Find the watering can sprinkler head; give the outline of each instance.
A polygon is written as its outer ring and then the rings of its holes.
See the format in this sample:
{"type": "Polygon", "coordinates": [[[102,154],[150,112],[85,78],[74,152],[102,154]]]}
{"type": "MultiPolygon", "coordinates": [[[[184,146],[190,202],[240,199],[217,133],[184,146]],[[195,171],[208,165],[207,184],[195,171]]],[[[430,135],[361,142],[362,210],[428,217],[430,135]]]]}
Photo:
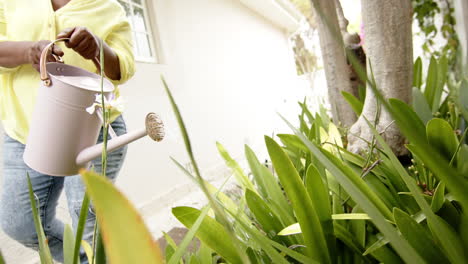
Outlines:
{"type": "Polygon", "coordinates": [[[165,135],[164,126],[164,125],[162,121],[158,115],[154,113],[148,113],[146,117],[145,123],[146,127],[146,131],[149,137],[155,141],[158,142],[162,141],[165,135]]]}
{"type": "MultiPolygon", "coordinates": [[[[130,132],[117,137],[113,138],[107,142],[107,152],[111,152],[122,147],[147,135],[154,140],[158,142],[162,140],[165,134],[164,130],[164,126],[162,121],[158,115],[154,113],[149,113],[146,117],[145,123],[146,127],[139,130],[130,132]]],[[[100,156],[102,152],[103,148],[103,143],[91,146],[81,151],[78,155],[76,159],[76,164],[81,165],[85,165],[90,161],[100,156]]]]}

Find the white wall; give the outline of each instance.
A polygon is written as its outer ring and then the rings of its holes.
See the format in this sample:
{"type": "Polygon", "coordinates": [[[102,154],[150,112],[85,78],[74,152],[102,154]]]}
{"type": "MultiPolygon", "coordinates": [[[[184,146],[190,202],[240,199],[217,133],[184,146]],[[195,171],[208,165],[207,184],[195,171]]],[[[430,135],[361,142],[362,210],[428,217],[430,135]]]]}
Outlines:
{"type": "MultiPolygon", "coordinates": [[[[129,149],[128,156],[118,183],[131,200],[141,205],[172,190],[176,186],[187,184],[190,180],[169,160],[170,155],[184,164],[188,162],[178,128],[159,78],[160,74],[164,74],[181,110],[189,132],[196,157],[206,176],[221,175],[225,166],[217,153],[215,142],[221,141],[234,157],[243,158],[244,144],[249,144],[258,152],[265,153],[262,135],[289,131],[275,112],[279,112],[295,121],[298,110],[297,101],[302,100],[308,89],[304,82],[298,83],[292,54],[288,46],[286,33],[235,0],[158,0],[153,2],[154,19],[157,23],[164,65],[138,63],[136,76],[121,89],[128,102],[125,116],[130,129],[142,126],[145,113],[151,110],[161,114],[167,126],[167,138],[161,143],[153,143],[147,139],[133,143],[129,149]]],[[[184,193],[171,193],[176,196],[184,193]]]]}

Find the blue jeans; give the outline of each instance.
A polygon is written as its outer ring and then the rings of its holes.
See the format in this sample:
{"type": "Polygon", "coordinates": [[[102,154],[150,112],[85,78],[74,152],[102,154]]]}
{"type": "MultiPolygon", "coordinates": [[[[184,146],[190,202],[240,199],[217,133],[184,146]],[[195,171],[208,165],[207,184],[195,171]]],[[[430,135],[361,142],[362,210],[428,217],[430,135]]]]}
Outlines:
{"type": "MultiPolygon", "coordinates": [[[[42,174],[33,170],[26,165],[23,160],[25,145],[5,135],[3,150],[3,192],[0,203],[0,224],[5,233],[22,244],[33,249],[38,250],[38,241],[34,224],[29,196],[26,173],[28,172],[31,180],[34,192],[38,200],[38,206],[44,230],[53,258],[58,261],[63,262],[63,240],[64,224],[56,218],[56,209],[59,197],[64,186],[70,215],[71,215],[73,228],[76,232],[81,206],[85,191],[85,187],[79,175],[64,177],[55,177],[42,174]]],[[[108,178],[115,180],[126,154],[126,146],[109,154],[106,173],[108,178]]],[[[83,238],[91,244],[94,230],[95,216],[93,210],[89,210],[85,228],[83,238]]],[[[117,135],[126,134],[126,125],[121,115],[111,124],[117,135]]],[[[92,161],[95,171],[101,172],[101,157],[92,161]]],[[[88,263],[83,249],[80,256],[82,263],[88,263]]],[[[102,143],[102,130],[97,141],[102,143]]]]}

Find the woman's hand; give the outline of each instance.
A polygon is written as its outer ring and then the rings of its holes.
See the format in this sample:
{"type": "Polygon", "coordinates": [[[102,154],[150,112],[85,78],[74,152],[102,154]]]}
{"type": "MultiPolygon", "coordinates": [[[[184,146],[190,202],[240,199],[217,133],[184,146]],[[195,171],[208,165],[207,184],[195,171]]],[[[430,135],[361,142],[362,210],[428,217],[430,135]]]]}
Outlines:
{"type": "MultiPolygon", "coordinates": [[[[44,48],[52,42],[48,40],[40,40],[42,41],[32,42],[27,51],[27,60],[37,71],[41,70],[39,69],[40,59],[41,55],[44,48]]],[[[47,62],[54,62],[56,61],[55,57],[52,56],[52,53],[54,54],[59,56],[63,56],[64,52],[56,45],[55,44],[52,48],[52,52],[48,54],[47,58],[47,62]]]]}
{"type": "Polygon", "coordinates": [[[66,47],[72,49],[86,59],[93,59],[98,57],[100,52],[99,43],[99,39],[90,31],[85,27],[75,27],[73,28],[68,28],[64,30],[57,35],[57,39],[62,38],[69,38],[69,40],[65,42],[66,47]]]}
{"type": "MultiPolygon", "coordinates": [[[[93,60],[93,61],[99,70],[100,66],[97,62],[99,62],[100,58],[100,46],[101,40],[85,27],[75,27],[66,29],[57,35],[57,39],[62,38],[69,38],[69,40],[65,42],[65,46],[72,49],[86,59],[93,60]]],[[[120,80],[121,77],[119,59],[117,55],[112,48],[110,48],[103,40],[104,69],[105,75],[109,78],[113,80],[120,80]]]]}

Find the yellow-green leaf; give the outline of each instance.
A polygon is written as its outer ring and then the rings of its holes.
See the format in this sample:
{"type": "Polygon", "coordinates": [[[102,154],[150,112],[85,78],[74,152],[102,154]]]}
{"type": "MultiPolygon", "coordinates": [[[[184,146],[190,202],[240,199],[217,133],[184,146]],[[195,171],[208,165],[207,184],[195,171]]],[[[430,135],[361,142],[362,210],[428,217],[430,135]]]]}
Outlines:
{"type": "Polygon", "coordinates": [[[298,234],[302,233],[301,227],[300,227],[299,223],[295,223],[295,224],[289,226],[285,228],[278,233],[278,235],[285,236],[291,235],[298,234]]]}
{"type": "Polygon", "coordinates": [[[159,248],[148,229],[145,225],[143,220],[135,208],[121,192],[107,179],[93,172],[83,170],[80,173],[87,188],[88,193],[94,205],[108,259],[112,264],[145,263],[163,263],[163,259],[159,248]],[[134,250],[129,249],[129,242],[134,250]]]}
{"type": "Polygon", "coordinates": [[[64,228],[63,247],[64,264],[71,264],[73,263],[74,243],[75,243],[74,234],[72,229],[67,223],[64,228]]]}

